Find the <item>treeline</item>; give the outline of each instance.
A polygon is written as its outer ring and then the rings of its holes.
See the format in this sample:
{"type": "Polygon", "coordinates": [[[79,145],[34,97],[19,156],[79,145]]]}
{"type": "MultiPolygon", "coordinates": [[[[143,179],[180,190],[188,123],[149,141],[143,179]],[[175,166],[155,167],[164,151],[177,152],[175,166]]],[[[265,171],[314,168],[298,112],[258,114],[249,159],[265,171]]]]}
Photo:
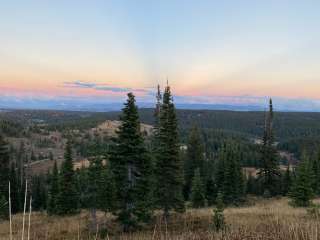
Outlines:
{"type": "Polygon", "coordinates": [[[300,136],[302,137],[292,138],[282,142],[278,145],[278,149],[280,149],[288,152],[293,153],[296,158],[300,159],[302,158],[304,153],[306,153],[311,156],[317,153],[319,149],[320,143],[320,138],[318,137],[308,137],[306,136],[304,137],[300,136]]]}
{"type": "Polygon", "coordinates": [[[112,213],[123,227],[123,231],[129,231],[142,227],[152,219],[156,210],[161,210],[166,221],[172,212],[184,212],[187,207],[198,208],[217,204],[234,205],[238,206],[245,202],[249,193],[267,197],[287,195],[293,199],[293,203],[300,206],[308,206],[312,197],[320,193],[320,157],[305,157],[296,169],[289,164],[286,170],[281,170],[279,164],[280,159],[276,148],[274,132],[274,116],[272,100],[263,120],[262,144],[255,146],[253,157],[248,155],[248,146],[239,141],[239,137],[223,138],[219,134],[215,135],[218,141],[214,140],[211,134],[206,134],[195,122],[188,135],[185,145],[181,143],[178,127],[178,121],[170,87],[166,86],[163,95],[158,87],[156,107],[154,113],[154,132],[151,139],[146,140],[140,129],[140,118],[134,95],[129,93],[120,118],[122,124],[106,150],[102,151],[105,146],[93,138],[89,155],[90,167],[74,171],[73,163],[74,142],[70,134],[65,150],[64,162],[60,168],[56,163],[53,170],[42,176],[29,176],[24,166],[11,161],[7,145],[3,138],[0,138],[0,212],[3,218],[7,218],[8,208],[8,181],[11,185],[12,213],[22,211],[26,179],[29,183],[29,195],[33,200],[33,210],[46,210],[49,215],[65,215],[76,214],[82,209],[88,209],[92,218],[90,229],[95,232],[97,227],[97,210],[112,213]],[[245,168],[251,160],[257,167],[257,172],[251,172],[245,168]]]}

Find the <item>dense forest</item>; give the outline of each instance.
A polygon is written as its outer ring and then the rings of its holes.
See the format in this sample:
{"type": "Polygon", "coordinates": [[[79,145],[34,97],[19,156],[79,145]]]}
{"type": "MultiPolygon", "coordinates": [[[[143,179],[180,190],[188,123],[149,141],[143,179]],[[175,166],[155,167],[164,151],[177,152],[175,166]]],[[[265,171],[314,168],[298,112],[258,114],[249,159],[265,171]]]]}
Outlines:
{"type": "MultiPolygon", "coordinates": [[[[229,137],[250,141],[261,138],[264,128],[263,124],[265,116],[264,112],[227,111],[219,110],[190,110],[178,109],[176,110],[179,127],[179,135],[181,143],[186,143],[190,129],[197,124],[205,140],[207,137],[213,139],[229,137]]],[[[121,112],[86,112],[30,110],[5,110],[0,113],[0,118],[2,122],[1,130],[5,136],[20,136],[25,133],[25,129],[34,127],[33,131],[39,126],[49,131],[57,130],[62,132],[69,129],[79,129],[83,130],[93,128],[107,120],[118,120],[121,112]]],[[[275,141],[279,143],[278,148],[295,154],[297,158],[301,157],[303,151],[314,152],[319,144],[320,128],[320,113],[296,112],[276,112],[274,123],[275,141]]],[[[139,112],[140,121],[147,124],[154,125],[154,109],[141,108],[139,112]]]]}
{"type": "MultiPolygon", "coordinates": [[[[320,114],[312,113],[282,113],[274,112],[271,98],[267,112],[249,112],[176,110],[169,85],[162,94],[159,88],[154,109],[138,109],[134,95],[130,92],[121,112],[101,113],[37,111],[2,111],[2,118],[0,144],[0,218],[7,219],[10,213],[14,214],[24,211],[29,200],[34,211],[45,211],[52,216],[74,215],[85,209],[90,212],[90,231],[94,234],[97,230],[97,211],[112,214],[125,232],[135,231],[149,225],[157,210],[161,212],[166,222],[174,212],[183,213],[189,208],[215,207],[213,223],[218,230],[223,228],[223,206],[241,206],[246,204],[249,194],[266,198],[278,196],[289,196],[294,206],[309,206],[312,199],[320,193],[320,155],[318,150],[320,129],[320,114]],[[16,146],[8,141],[14,137],[29,138],[35,134],[49,135],[52,131],[61,133],[63,137],[60,144],[64,147],[62,164],[57,164],[57,160],[52,152],[47,152],[43,158],[25,150],[25,145],[16,146]],[[107,119],[122,121],[115,135],[102,137],[96,134],[91,135],[84,130],[95,127],[107,119]],[[34,174],[28,170],[33,161],[40,161],[48,157],[54,166],[46,172],[34,174]],[[75,155],[88,158],[89,165],[74,169],[75,155]],[[151,136],[141,131],[141,122],[151,124],[153,128],[151,136]],[[293,162],[280,156],[281,151],[286,151],[295,155],[297,160],[293,162]]],[[[53,141],[40,137],[36,143],[31,143],[41,148],[55,146],[53,141]]]]}

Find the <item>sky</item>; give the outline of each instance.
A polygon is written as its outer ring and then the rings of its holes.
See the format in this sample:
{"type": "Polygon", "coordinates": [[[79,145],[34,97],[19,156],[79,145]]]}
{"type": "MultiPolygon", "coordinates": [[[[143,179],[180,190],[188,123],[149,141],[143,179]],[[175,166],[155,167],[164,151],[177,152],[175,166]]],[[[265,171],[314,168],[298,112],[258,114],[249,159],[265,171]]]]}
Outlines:
{"type": "Polygon", "coordinates": [[[158,84],[164,87],[168,79],[177,103],[191,104],[265,105],[268,97],[275,98],[275,107],[280,109],[297,110],[320,111],[320,13],[320,1],[307,1],[281,0],[259,1],[175,0],[107,0],[99,1],[50,0],[8,1],[0,0],[0,100],[19,102],[27,105],[29,100],[36,102],[47,101],[77,101],[95,103],[107,103],[124,101],[126,92],[133,91],[140,102],[153,102],[155,89],[158,84]]]}

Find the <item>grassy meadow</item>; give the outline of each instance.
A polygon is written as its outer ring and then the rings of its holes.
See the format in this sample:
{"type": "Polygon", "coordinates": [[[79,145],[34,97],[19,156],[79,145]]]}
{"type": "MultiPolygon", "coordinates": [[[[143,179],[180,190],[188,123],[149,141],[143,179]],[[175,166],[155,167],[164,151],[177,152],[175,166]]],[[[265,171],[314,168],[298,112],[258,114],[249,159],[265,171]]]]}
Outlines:
{"type": "MultiPolygon", "coordinates": [[[[288,205],[288,199],[282,198],[283,199],[259,200],[252,200],[252,203],[244,207],[230,207],[225,210],[225,216],[228,227],[224,232],[215,232],[211,230],[212,208],[196,209],[189,209],[186,213],[182,214],[173,215],[167,223],[161,221],[162,217],[156,217],[150,226],[146,226],[140,231],[128,234],[120,234],[120,229],[112,217],[99,213],[99,228],[97,234],[89,234],[88,229],[90,221],[88,212],[84,211],[76,216],[64,217],[49,217],[44,213],[33,213],[32,216],[30,232],[30,239],[36,240],[40,239],[51,240],[74,239],[99,239],[134,240],[213,240],[217,239],[230,240],[250,239],[255,240],[291,240],[313,240],[320,239],[320,221],[316,217],[312,217],[305,208],[294,208],[288,205]]],[[[13,230],[14,234],[13,239],[21,239],[22,219],[22,215],[15,215],[13,218],[13,230]]],[[[9,222],[2,222],[0,225],[0,239],[9,239],[9,222]]],[[[25,239],[27,239],[27,232],[28,226],[26,225],[26,230],[25,239]]]]}

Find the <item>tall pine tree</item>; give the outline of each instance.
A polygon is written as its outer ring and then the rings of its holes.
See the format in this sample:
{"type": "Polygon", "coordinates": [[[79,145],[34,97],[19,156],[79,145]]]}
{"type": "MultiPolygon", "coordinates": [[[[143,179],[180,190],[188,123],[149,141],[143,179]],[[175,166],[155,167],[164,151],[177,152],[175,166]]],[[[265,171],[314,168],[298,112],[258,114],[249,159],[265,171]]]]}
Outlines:
{"type": "Polygon", "coordinates": [[[292,184],[292,178],[290,166],[290,163],[288,163],[287,168],[284,174],[283,173],[282,182],[282,193],[285,197],[289,192],[292,184]]]}
{"type": "Polygon", "coordinates": [[[97,219],[96,212],[99,207],[99,187],[101,186],[102,168],[102,160],[100,156],[96,156],[91,159],[90,158],[90,163],[88,171],[88,179],[86,195],[86,199],[87,205],[89,209],[91,217],[92,218],[90,230],[95,233],[97,230],[97,219]]]}
{"type": "Polygon", "coordinates": [[[265,196],[273,196],[278,194],[278,189],[279,177],[281,176],[279,166],[279,160],[277,152],[275,145],[273,129],[273,116],[274,118],[272,98],[270,99],[269,106],[269,112],[265,120],[265,124],[264,131],[263,140],[261,148],[261,157],[260,168],[258,174],[259,179],[262,183],[262,191],[265,196]]]}
{"type": "Polygon", "coordinates": [[[304,154],[302,161],[300,162],[296,171],[295,178],[289,195],[292,200],[293,204],[297,206],[304,207],[309,206],[311,202],[311,200],[314,195],[313,189],[312,187],[314,178],[313,177],[312,167],[310,161],[310,159],[304,154]]]}
{"type": "Polygon", "coordinates": [[[179,150],[178,127],[174,104],[169,86],[167,86],[163,95],[163,102],[161,106],[159,122],[159,127],[158,146],[156,150],[156,165],[155,170],[156,194],[155,194],[157,206],[164,211],[164,218],[168,218],[170,210],[180,211],[184,211],[185,207],[183,197],[183,186],[184,182],[183,175],[183,169],[182,162],[179,155],[179,150]]]}
{"type": "Polygon", "coordinates": [[[314,177],[313,188],[314,192],[316,195],[320,195],[320,152],[318,149],[318,153],[314,156],[313,155],[312,162],[312,168],[314,177]]]}
{"type": "Polygon", "coordinates": [[[9,175],[10,171],[9,160],[8,146],[6,141],[5,140],[1,134],[0,136],[0,201],[2,212],[1,216],[5,218],[9,215],[8,214],[7,208],[5,208],[5,204],[7,204],[8,200],[8,195],[9,175]]]}
{"type": "Polygon", "coordinates": [[[127,101],[123,109],[120,119],[122,123],[117,132],[117,137],[114,139],[115,143],[110,153],[110,162],[117,190],[117,204],[118,210],[116,213],[118,220],[122,223],[124,231],[128,231],[134,228],[138,224],[149,220],[151,215],[152,206],[151,195],[151,180],[152,168],[150,155],[149,155],[145,146],[144,140],[140,130],[140,124],[138,112],[138,109],[135,103],[135,98],[133,94],[129,92],[127,101]]]}
{"type": "Polygon", "coordinates": [[[46,181],[46,177],[43,175],[34,175],[36,176],[32,176],[31,181],[30,188],[31,186],[32,205],[32,209],[36,211],[41,211],[46,209],[47,195],[46,181]]]}
{"type": "Polygon", "coordinates": [[[58,206],[59,186],[59,174],[56,160],[54,163],[54,165],[51,175],[49,172],[48,177],[48,194],[47,207],[47,211],[49,215],[57,214],[58,212],[58,206]]]}
{"type": "Polygon", "coordinates": [[[202,181],[199,168],[197,168],[194,172],[194,176],[192,182],[191,195],[191,199],[192,207],[195,208],[200,208],[205,206],[205,200],[206,202],[205,196],[205,192],[204,185],[202,181]]]}
{"type": "Polygon", "coordinates": [[[68,140],[65,150],[64,161],[61,167],[61,170],[59,174],[59,192],[57,202],[57,213],[61,215],[67,215],[74,214],[78,212],[79,202],[79,198],[78,194],[77,189],[75,174],[73,167],[72,152],[72,147],[71,142],[72,141],[68,140]]]}
{"type": "Polygon", "coordinates": [[[19,196],[19,186],[20,186],[16,168],[14,163],[12,163],[10,169],[10,179],[11,197],[11,210],[13,214],[17,213],[21,210],[21,206],[19,196]]]}
{"type": "Polygon", "coordinates": [[[188,142],[187,149],[186,159],[184,164],[185,168],[184,170],[185,176],[185,183],[184,192],[185,198],[188,198],[189,194],[190,194],[192,178],[193,178],[195,170],[199,168],[201,178],[204,180],[206,179],[206,173],[205,175],[206,170],[204,158],[204,149],[203,145],[198,128],[195,124],[191,130],[188,142]]]}
{"type": "Polygon", "coordinates": [[[222,148],[219,152],[218,163],[217,161],[216,177],[217,189],[223,196],[224,202],[227,204],[233,204],[237,205],[242,202],[245,195],[245,181],[240,162],[240,151],[238,147],[235,143],[231,142],[226,142],[222,148]]]}
{"type": "Polygon", "coordinates": [[[110,167],[107,166],[107,167],[103,169],[101,176],[101,180],[99,185],[98,194],[99,205],[99,209],[105,212],[113,212],[116,208],[116,203],[117,205],[116,198],[116,186],[114,181],[114,177],[110,167]]]}

